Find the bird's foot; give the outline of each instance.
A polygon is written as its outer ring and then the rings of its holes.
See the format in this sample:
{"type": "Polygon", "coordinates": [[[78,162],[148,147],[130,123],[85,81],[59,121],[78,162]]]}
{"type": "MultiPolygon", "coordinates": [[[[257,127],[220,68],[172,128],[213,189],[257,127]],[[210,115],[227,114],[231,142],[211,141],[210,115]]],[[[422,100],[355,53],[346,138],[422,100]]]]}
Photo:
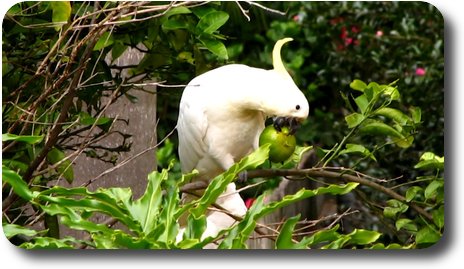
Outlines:
{"type": "Polygon", "coordinates": [[[247,171],[243,171],[239,173],[238,176],[237,180],[236,181],[237,183],[244,184],[246,183],[248,179],[247,175],[247,171]]]}

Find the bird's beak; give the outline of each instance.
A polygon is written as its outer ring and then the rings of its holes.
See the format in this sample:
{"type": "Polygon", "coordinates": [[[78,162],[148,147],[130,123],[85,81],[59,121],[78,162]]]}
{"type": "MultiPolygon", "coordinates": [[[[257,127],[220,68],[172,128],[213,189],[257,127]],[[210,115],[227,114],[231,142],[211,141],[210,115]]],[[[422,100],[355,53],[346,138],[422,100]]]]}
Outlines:
{"type": "Polygon", "coordinates": [[[288,126],[289,130],[291,131],[288,133],[292,135],[295,134],[297,130],[301,125],[304,119],[299,118],[287,117],[276,117],[275,116],[273,126],[274,124],[274,128],[280,132],[283,126],[288,126]]]}

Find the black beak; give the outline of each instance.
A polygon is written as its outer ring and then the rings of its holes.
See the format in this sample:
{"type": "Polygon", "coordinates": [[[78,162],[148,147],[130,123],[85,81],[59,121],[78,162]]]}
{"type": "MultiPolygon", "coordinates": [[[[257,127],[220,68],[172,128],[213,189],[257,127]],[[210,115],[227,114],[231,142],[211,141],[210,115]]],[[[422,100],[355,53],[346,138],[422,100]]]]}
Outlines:
{"type": "Polygon", "coordinates": [[[299,122],[296,118],[284,117],[276,117],[275,116],[273,126],[274,124],[274,128],[280,132],[283,126],[288,126],[289,130],[290,130],[289,134],[292,135],[294,135],[299,127],[300,127],[300,123],[299,122]]]}

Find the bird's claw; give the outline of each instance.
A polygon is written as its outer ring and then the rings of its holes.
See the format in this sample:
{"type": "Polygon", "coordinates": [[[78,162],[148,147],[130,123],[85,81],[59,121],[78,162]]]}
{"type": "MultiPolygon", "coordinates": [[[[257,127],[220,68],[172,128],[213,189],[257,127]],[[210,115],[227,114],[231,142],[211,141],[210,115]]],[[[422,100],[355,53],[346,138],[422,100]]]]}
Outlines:
{"type": "Polygon", "coordinates": [[[237,183],[241,183],[242,184],[246,183],[248,179],[247,175],[247,171],[243,171],[238,174],[237,183]]]}

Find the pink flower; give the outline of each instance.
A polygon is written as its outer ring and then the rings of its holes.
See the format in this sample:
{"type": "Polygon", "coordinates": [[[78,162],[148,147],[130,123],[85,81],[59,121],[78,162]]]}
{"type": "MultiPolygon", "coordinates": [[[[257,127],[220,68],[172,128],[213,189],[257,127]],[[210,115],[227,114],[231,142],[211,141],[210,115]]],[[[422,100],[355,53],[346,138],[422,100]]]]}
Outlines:
{"type": "Polygon", "coordinates": [[[376,36],[379,37],[383,36],[383,31],[379,30],[376,32],[376,36]]]}
{"type": "Polygon", "coordinates": [[[345,45],[346,46],[347,46],[353,43],[353,38],[348,37],[344,39],[345,45]]]}
{"type": "Polygon", "coordinates": [[[427,73],[426,72],[425,68],[419,67],[417,69],[416,67],[415,74],[418,76],[423,76],[427,73]]]}

